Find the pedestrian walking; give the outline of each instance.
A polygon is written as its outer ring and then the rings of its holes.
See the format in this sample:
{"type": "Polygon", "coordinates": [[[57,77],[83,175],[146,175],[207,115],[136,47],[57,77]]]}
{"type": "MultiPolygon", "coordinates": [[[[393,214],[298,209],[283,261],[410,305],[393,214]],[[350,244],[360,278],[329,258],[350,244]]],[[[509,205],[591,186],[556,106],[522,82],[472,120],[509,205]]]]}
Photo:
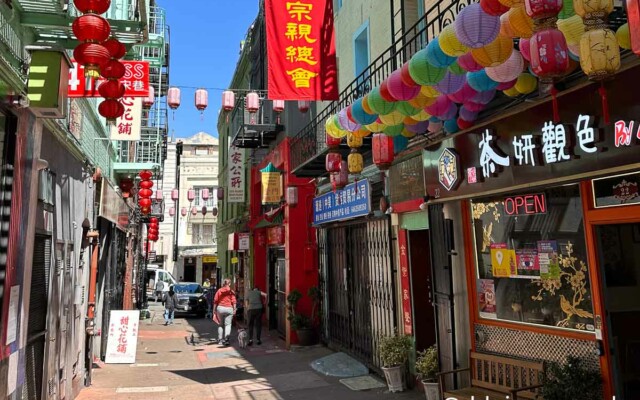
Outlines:
{"type": "Polygon", "coordinates": [[[261,345],[262,316],[266,307],[266,293],[262,292],[258,287],[256,287],[247,294],[246,304],[247,312],[247,317],[249,321],[248,330],[249,339],[248,344],[250,347],[253,343],[254,331],[255,328],[257,344],[261,345]]]}
{"type": "Polygon", "coordinates": [[[205,280],[203,284],[203,288],[210,288],[211,286],[210,280],[208,278],[206,279],[205,280]]]}
{"type": "Polygon", "coordinates": [[[175,309],[178,303],[178,299],[174,291],[173,292],[173,287],[170,287],[169,291],[164,295],[163,300],[163,304],[165,308],[164,316],[165,320],[165,325],[173,325],[174,321],[174,317],[175,309]]]}
{"type": "Polygon", "coordinates": [[[219,326],[218,329],[218,335],[219,343],[228,346],[231,332],[231,326],[236,310],[236,295],[230,286],[231,280],[226,278],[223,282],[223,286],[215,293],[214,300],[214,314],[217,318],[219,326]]]}
{"type": "Polygon", "coordinates": [[[158,280],[155,285],[155,301],[157,302],[162,300],[163,296],[164,283],[162,281],[158,280]]]}

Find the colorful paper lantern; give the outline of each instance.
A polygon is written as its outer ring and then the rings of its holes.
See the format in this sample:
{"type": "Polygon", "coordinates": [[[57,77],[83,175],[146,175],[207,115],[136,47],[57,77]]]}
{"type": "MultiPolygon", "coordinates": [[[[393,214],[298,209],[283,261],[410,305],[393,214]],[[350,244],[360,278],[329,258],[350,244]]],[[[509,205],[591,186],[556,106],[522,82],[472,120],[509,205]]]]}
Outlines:
{"type": "Polygon", "coordinates": [[[356,149],[352,149],[350,155],[349,153],[347,162],[348,166],[348,170],[350,174],[356,175],[361,173],[364,167],[364,160],[362,154],[357,151],[356,149]]]}
{"type": "Polygon", "coordinates": [[[447,96],[441,94],[432,105],[425,107],[425,111],[434,116],[444,115],[450,108],[453,103],[447,96]]]}
{"type": "Polygon", "coordinates": [[[365,111],[363,105],[363,99],[359,98],[352,103],[351,108],[351,115],[356,122],[362,125],[366,125],[375,122],[377,118],[377,114],[370,114],[365,111]]]}
{"type": "Polygon", "coordinates": [[[405,127],[401,133],[401,135],[409,139],[414,137],[418,134],[409,130],[405,127]]]}
{"type": "Polygon", "coordinates": [[[580,39],[582,35],[585,31],[585,27],[582,18],[578,15],[574,15],[568,18],[559,20],[557,24],[558,29],[562,32],[568,45],[579,44],[580,39]]]}
{"type": "Polygon", "coordinates": [[[353,136],[363,138],[368,136],[372,133],[370,131],[363,127],[361,127],[361,128],[351,133],[353,136]]]}
{"type": "Polygon", "coordinates": [[[488,91],[494,89],[498,86],[498,82],[495,81],[490,78],[489,77],[484,69],[479,71],[467,73],[467,83],[475,90],[479,92],[488,91]]]}
{"type": "Polygon", "coordinates": [[[461,118],[457,118],[457,123],[461,130],[463,130],[471,128],[474,124],[475,123],[471,121],[467,121],[461,118]]]}
{"type": "Polygon", "coordinates": [[[379,116],[380,120],[386,125],[389,126],[401,124],[404,119],[407,115],[404,114],[398,111],[393,111],[391,113],[379,116]]]}
{"type": "Polygon", "coordinates": [[[503,92],[506,96],[511,97],[516,97],[520,95],[521,93],[515,88],[515,84],[514,87],[504,90],[503,92]]]}
{"type": "Polygon", "coordinates": [[[391,102],[397,101],[389,91],[388,86],[388,82],[385,78],[381,83],[379,87],[380,92],[380,96],[386,101],[391,102]]]}
{"type": "Polygon", "coordinates": [[[412,99],[407,102],[409,104],[413,107],[417,109],[421,109],[431,104],[435,101],[435,97],[429,97],[423,94],[424,93],[419,93],[416,97],[412,99]]]}
{"type": "Polygon", "coordinates": [[[459,110],[459,117],[467,121],[473,121],[477,120],[478,112],[472,111],[465,107],[465,106],[461,106],[459,110]]]}
{"type": "Polygon", "coordinates": [[[535,33],[531,39],[530,45],[531,53],[531,68],[534,73],[542,79],[548,80],[560,77],[566,73],[569,67],[568,48],[563,34],[557,29],[545,29],[535,33]]]}
{"type": "Polygon", "coordinates": [[[498,35],[500,28],[500,20],[497,16],[486,14],[479,3],[474,3],[463,8],[457,16],[454,23],[454,27],[456,36],[461,43],[466,46],[472,48],[480,48],[494,41],[498,35]]]}
{"type": "Polygon", "coordinates": [[[400,134],[404,128],[404,124],[400,123],[401,124],[395,125],[385,126],[382,130],[383,133],[388,136],[396,136],[400,134]]]}
{"type": "Polygon", "coordinates": [[[522,73],[518,78],[514,87],[520,94],[528,94],[533,92],[537,87],[537,79],[528,73],[522,73]]]}
{"type": "Polygon", "coordinates": [[[440,68],[433,65],[428,61],[427,49],[422,49],[413,56],[409,62],[409,72],[413,80],[420,85],[434,85],[440,81],[444,76],[446,72],[446,68],[440,68]]]}
{"type": "Polygon", "coordinates": [[[504,5],[497,0],[480,0],[480,4],[484,12],[490,15],[496,16],[500,16],[504,14],[509,11],[510,7],[504,5]]]}
{"type": "Polygon", "coordinates": [[[401,78],[404,84],[408,86],[418,86],[420,85],[416,83],[411,76],[409,69],[409,62],[405,62],[401,68],[400,73],[401,78]]]}
{"type": "Polygon", "coordinates": [[[457,75],[447,71],[447,72],[441,81],[435,86],[438,91],[443,94],[451,94],[456,92],[461,89],[466,82],[466,75],[457,75]]]}
{"type": "Polygon", "coordinates": [[[555,18],[562,11],[563,5],[563,0],[525,0],[525,10],[528,15],[535,20],[540,19],[555,18]]]}
{"type": "Polygon", "coordinates": [[[575,15],[575,9],[574,11],[573,1],[565,0],[564,0],[562,6],[562,10],[559,12],[558,17],[560,20],[569,18],[575,15]]]}
{"type": "Polygon", "coordinates": [[[468,51],[468,47],[462,44],[458,39],[456,35],[454,27],[450,24],[445,27],[440,33],[438,37],[438,41],[442,52],[448,56],[454,57],[458,57],[464,54],[468,51]]]}
{"type": "Polygon", "coordinates": [[[448,55],[440,48],[439,39],[438,37],[434,37],[428,44],[426,48],[427,54],[427,61],[433,66],[442,68],[446,68],[454,62],[455,62],[456,58],[448,55]]]}
{"type": "Polygon", "coordinates": [[[480,70],[484,67],[477,63],[473,57],[472,53],[469,52],[459,57],[457,61],[458,65],[463,69],[468,72],[475,72],[480,70]]]}
{"type": "MultiPolygon", "coordinates": [[[[421,110],[420,112],[411,116],[411,118],[419,122],[428,120],[432,116],[425,110],[421,110]]],[[[435,98],[434,101],[435,103],[435,98]]]]}
{"type": "Polygon", "coordinates": [[[526,38],[521,38],[519,41],[519,49],[522,56],[526,61],[530,61],[531,58],[530,53],[530,39],[526,38]]]}
{"type": "Polygon", "coordinates": [[[486,106],[485,104],[477,103],[473,101],[468,101],[463,104],[463,108],[464,107],[468,110],[474,112],[481,112],[486,106]]]}
{"type": "MultiPolygon", "coordinates": [[[[396,110],[395,112],[399,113],[404,116],[409,116],[414,115],[420,112],[420,108],[413,107],[410,103],[406,102],[398,102],[396,106],[396,110]]],[[[384,122],[383,118],[380,119],[384,122]]]]}
{"type": "Polygon", "coordinates": [[[385,170],[389,168],[393,162],[394,158],[394,145],[393,138],[389,136],[382,134],[377,133],[373,135],[372,142],[372,155],[373,161],[380,170],[385,170]]]}
{"type": "Polygon", "coordinates": [[[427,120],[421,121],[413,125],[406,125],[405,128],[406,130],[411,132],[415,134],[421,134],[426,132],[429,124],[428,118],[427,120]]]}
{"type": "Polygon", "coordinates": [[[466,83],[456,92],[447,96],[452,100],[457,103],[463,103],[467,101],[477,94],[478,92],[470,86],[466,83]]]}
{"type": "Polygon", "coordinates": [[[458,121],[454,118],[455,119],[450,119],[445,121],[443,125],[444,129],[446,133],[451,134],[455,133],[460,130],[459,129],[457,122],[458,121]]]}
{"type": "Polygon", "coordinates": [[[500,83],[506,82],[510,82],[516,79],[524,69],[524,61],[521,52],[513,51],[509,58],[502,64],[492,67],[486,68],[487,76],[493,80],[500,83]]]}
{"type": "Polygon", "coordinates": [[[621,48],[629,50],[632,48],[631,45],[630,33],[629,29],[629,25],[630,24],[626,23],[622,25],[621,25],[616,32],[616,37],[621,48]]]}
{"type": "Polygon", "coordinates": [[[436,133],[440,132],[443,128],[443,122],[439,120],[435,119],[437,120],[431,120],[430,119],[429,124],[427,129],[429,133],[436,133]]]}
{"type": "Polygon", "coordinates": [[[366,112],[369,114],[376,114],[371,108],[369,105],[369,96],[367,93],[362,99],[362,106],[365,112],[366,112]]]}
{"type": "Polygon", "coordinates": [[[351,134],[353,133],[348,133],[346,139],[347,146],[351,148],[358,148],[362,146],[363,144],[363,137],[358,135],[358,136],[351,134]]]}
{"type": "Polygon", "coordinates": [[[401,101],[406,101],[412,99],[420,93],[420,86],[416,85],[410,86],[405,84],[402,79],[402,70],[396,70],[388,77],[387,85],[389,92],[396,100],[401,101]]]}
{"type": "Polygon", "coordinates": [[[329,152],[325,158],[325,169],[330,173],[335,173],[340,172],[340,168],[342,161],[342,157],[340,153],[336,152],[329,152]]]}
{"type": "Polygon", "coordinates": [[[458,111],[458,106],[454,103],[452,103],[447,111],[441,115],[436,116],[443,120],[447,120],[453,118],[457,115],[458,111]]]}
{"type": "Polygon", "coordinates": [[[391,112],[395,109],[395,103],[384,100],[381,95],[379,88],[374,88],[368,95],[368,104],[371,109],[374,113],[385,115],[391,112]]]}
{"type": "Polygon", "coordinates": [[[491,90],[479,92],[473,97],[469,100],[475,103],[483,104],[487,104],[491,102],[495,96],[496,90],[494,89],[495,90],[491,90]]]}
{"type": "Polygon", "coordinates": [[[448,72],[459,75],[463,75],[466,74],[467,70],[466,72],[456,61],[448,67],[448,72]]]}
{"type": "Polygon", "coordinates": [[[344,108],[338,113],[338,122],[342,128],[348,132],[352,132],[360,128],[361,126],[360,124],[353,122],[348,118],[347,114],[347,110],[348,109],[344,108]]]}
{"type": "Polygon", "coordinates": [[[493,67],[504,63],[511,55],[513,51],[513,42],[511,38],[503,35],[499,35],[493,42],[483,47],[471,50],[472,56],[477,63],[485,67],[493,67]]]}
{"type": "Polygon", "coordinates": [[[517,76],[516,79],[511,80],[513,81],[505,82],[501,82],[496,88],[496,90],[504,91],[514,87],[514,86],[517,81],[517,76]]]}
{"type": "Polygon", "coordinates": [[[394,151],[396,154],[403,151],[407,148],[408,144],[408,138],[403,135],[399,135],[394,137],[393,138],[394,151]]]}
{"type": "MultiPolygon", "coordinates": [[[[619,70],[621,61],[619,45],[614,32],[605,28],[586,31],[583,35],[580,41],[580,65],[585,74],[592,80],[603,80],[614,74],[619,70]]],[[[576,5],[576,13],[579,9],[576,5]]]]}
{"type": "Polygon", "coordinates": [[[440,94],[437,90],[437,89],[432,86],[421,86],[421,88],[420,93],[425,96],[428,97],[436,99],[440,94]]]}
{"type": "Polygon", "coordinates": [[[382,132],[382,131],[386,126],[378,118],[374,123],[366,125],[365,128],[370,131],[373,132],[382,132]]]}
{"type": "Polygon", "coordinates": [[[524,7],[517,7],[511,9],[506,15],[511,29],[514,35],[514,36],[522,38],[530,38],[533,34],[533,21],[527,14],[524,7]]]}

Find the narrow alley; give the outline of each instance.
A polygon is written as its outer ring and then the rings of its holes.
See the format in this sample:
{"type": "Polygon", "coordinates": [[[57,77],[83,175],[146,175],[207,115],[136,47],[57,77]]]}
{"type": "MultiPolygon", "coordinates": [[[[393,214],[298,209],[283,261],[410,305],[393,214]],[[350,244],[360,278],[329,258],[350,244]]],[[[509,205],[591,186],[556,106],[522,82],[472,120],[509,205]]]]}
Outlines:
{"type": "Polygon", "coordinates": [[[161,306],[150,302],[151,318],[141,321],[138,343],[136,364],[95,364],[91,386],[82,390],[78,400],[156,399],[205,400],[258,399],[263,400],[292,399],[377,399],[386,396],[395,400],[424,398],[424,393],[408,391],[391,395],[382,379],[369,375],[379,383],[379,388],[354,392],[336,378],[324,376],[313,370],[310,365],[313,361],[332,353],[327,348],[318,346],[285,350],[283,341],[273,333],[263,335],[263,344],[242,349],[238,347],[235,332],[230,348],[211,343],[215,335],[215,326],[209,319],[191,318],[177,318],[173,326],[164,326],[161,306]]]}

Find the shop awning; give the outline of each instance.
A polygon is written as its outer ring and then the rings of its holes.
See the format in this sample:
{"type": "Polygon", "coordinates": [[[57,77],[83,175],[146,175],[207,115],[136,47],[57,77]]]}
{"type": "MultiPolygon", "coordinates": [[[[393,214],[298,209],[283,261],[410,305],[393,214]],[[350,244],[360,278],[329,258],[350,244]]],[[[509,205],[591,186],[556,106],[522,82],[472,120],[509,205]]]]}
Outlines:
{"type": "Polygon", "coordinates": [[[256,229],[269,227],[283,224],[284,218],[283,207],[279,207],[281,208],[276,209],[269,213],[265,213],[255,226],[252,228],[256,229]]]}

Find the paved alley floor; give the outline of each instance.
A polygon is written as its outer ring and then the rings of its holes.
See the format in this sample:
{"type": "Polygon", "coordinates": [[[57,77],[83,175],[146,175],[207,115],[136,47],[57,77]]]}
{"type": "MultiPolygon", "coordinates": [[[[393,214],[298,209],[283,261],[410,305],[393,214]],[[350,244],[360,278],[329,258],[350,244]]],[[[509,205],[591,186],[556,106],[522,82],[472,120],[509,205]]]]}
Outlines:
{"type": "Polygon", "coordinates": [[[78,400],[127,399],[233,400],[324,399],[340,400],[345,399],[424,399],[424,394],[416,391],[389,393],[386,388],[363,391],[353,391],[340,383],[338,379],[317,374],[310,366],[312,361],[332,353],[324,347],[298,348],[293,351],[285,351],[284,344],[276,335],[263,334],[263,344],[242,349],[238,347],[234,332],[231,346],[225,348],[209,342],[217,335],[215,325],[209,319],[177,318],[173,326],[164,326],[160,306],[151,303],[152,319],[141,321],[139,334],[136,364],[102,364],[93,370],[92,386],[81,391],[78,400]],[[195,344],[191,344],[192,334],[195,344]]]}

